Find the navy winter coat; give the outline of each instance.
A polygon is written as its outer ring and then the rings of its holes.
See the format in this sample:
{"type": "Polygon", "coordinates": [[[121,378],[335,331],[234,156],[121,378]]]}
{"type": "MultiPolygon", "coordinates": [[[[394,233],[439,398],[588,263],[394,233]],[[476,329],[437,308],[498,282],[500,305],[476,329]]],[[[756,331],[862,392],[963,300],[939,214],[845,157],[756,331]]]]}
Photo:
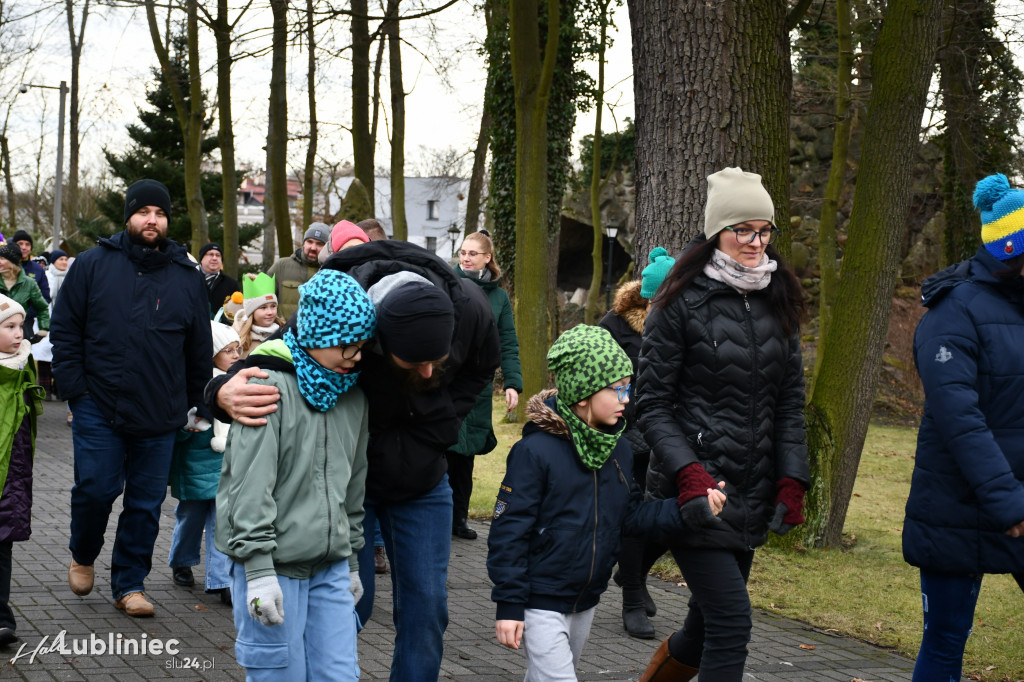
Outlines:
{"type": "Polygon", "coordinates": [[[904,559],[913,566],[949,573],[1006,573],[1024,571],[1024,538],[1011,538],[1003,533],[1024,519],[1024,360],[1024,279],[1016,275],[1006,282],[993,274],[1007,267],[982,248],[972,259],[951,267],[925,281],[921,300],[929,308],[916,329],[914,344],[915,360],[926,396],[903,532],[904,559]]]}
{"type": "Polygon", "coordinates": [[[514,445],[508,456],[505,476],[499,491],[488,541],[487,569],[494,586],[491,599],[497,603],[497,620],[523,620],[525,608],[541,609],[564,613],[579,613],[595,606],[604,592],[617,559],[622,534],[660,538],[662,534],[677,536],[684,530],[675,499],[645,503],[632,478],[632,458],[630,444],[621,437],[606,463],[596,472],[582,465],[566,432],[567,427],[554,408],[554,391],[548,390],[530,399],[527,409],[528,423],[524,426],[522,439],[514,445]]]}
{"type": "Polygon", "coordinates": [[[188,258],[185,248],[169,240],[163,250],[148,249],[131,243],[125,231],[99,241],[99,245],[82,253],[69,268],[62,294],[56,302],[50,335],[53,345],[53,373],[61,387],[61,396],[71,400],[88,392],[113,429],[130,436],[147,436],[170,432],[184,425],[190,407],[198,407],[201,416],[209,416],[202,399],[203,389],[212,372],[212,345],[207,292],[202,276],[188,258]]]}

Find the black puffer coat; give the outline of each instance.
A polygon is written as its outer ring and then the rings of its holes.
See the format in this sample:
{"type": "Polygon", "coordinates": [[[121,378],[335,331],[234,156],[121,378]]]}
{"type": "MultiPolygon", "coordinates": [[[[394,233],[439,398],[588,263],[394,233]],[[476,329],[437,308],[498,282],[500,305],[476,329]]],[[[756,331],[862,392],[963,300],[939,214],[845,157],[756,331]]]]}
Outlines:
{"type": "Polygon", "coordinates": [[[742,295],[733,288],[700,274],[683,294],[663,307],[653,307],[646,321],[637,380],[637,409],[642,430],[652,449],[647,485],[648,495],[658,498],[677,497],[676,474],[690,463],[700,462],[711,476],[726,483],[727,503],[717,527],[688,532],[677,540],[682,546],[739,550],[754,548],[765,542],[775,503],[777,480],[788,477],[808,486],[809,470],[805,437],[803,375],[799,337],[787,337],[772,311],[766,290],[742,295]]]}

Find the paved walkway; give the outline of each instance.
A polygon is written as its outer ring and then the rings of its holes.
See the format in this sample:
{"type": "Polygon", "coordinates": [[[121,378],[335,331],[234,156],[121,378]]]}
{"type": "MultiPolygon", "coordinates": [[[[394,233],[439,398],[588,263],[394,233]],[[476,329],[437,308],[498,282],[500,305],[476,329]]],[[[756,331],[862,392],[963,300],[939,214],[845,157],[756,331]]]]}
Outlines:
{"type": "MultiPolygon", "coordinates": [[[[165,503],[152,574],[146,584],[157,611],[153,619],[134,620],[114,610],[109,592],[109,549],[119,507],[115,507],[108,532],[108,541],[97,563],[97,590],[85,597],[73,596],[66,584],[70,487],[73,479],[70,429],[64,425],[63,405],[48,402],[39,426],[35,464],[34,532],[30,541],[15,544],[11,601],[16,613],[21,641],[0,654],[0,680],[151,680],[168,677],[195,680],[241,680],[245,678],[233,655],[234,630],[230,610],[201,590],[175,587],[166,564],[173,525],[173,499],[165,503]],[[48,649],[62,632],[66,653],[48,649]],[[170,639],[178,640],[175,656],[164,650],[170,639]],[[21,658],[10,663],[22,644],[21,658]]],[[[909,680],[914,662],[861,642],[830,635],[801,623],[757,612],[746,679],[765,681],[831,680],[849,682],[856,678],[875,682],[909,680]]],[[[498,646],[493,635],[494,614],[485,567],[487,524],[474,522],[482,537],[474,542],[454,540],[449,575],[449,624],[441,679],[471,682],[522,680],[524,655],[498,646]]],[[[660,611],[653,620],[659,640],[641,641],[625,636],[619,614],[620,592],[612,585],[599,607],[579,672],[579,680],[636,680],[661,638],[670,634],[686,615],[686,590],[653,579],[649,586],[660,611]]],[[[373,620],[360,635],[359,652],[364,679],[386,679],[392,650],[391,589],[387,576],[377,577],[378,607],[373,620]]],[[[201,584],[201,569],[195,575],[201,584]]]]}

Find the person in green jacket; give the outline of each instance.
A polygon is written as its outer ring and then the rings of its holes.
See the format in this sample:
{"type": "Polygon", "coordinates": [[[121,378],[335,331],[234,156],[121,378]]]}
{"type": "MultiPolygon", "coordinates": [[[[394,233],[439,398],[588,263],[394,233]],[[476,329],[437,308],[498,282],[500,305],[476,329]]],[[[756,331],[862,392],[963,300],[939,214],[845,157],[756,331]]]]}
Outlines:
{"type": "MultiPolygon", "coordinates": [[[[501,348],[501,366],[506,406],[510,411],[516,408],[519,394],[524,389],[519,356],[519,348],[509,296],[501,285],[501,270],[495,260],[493,243],[486,230],[467,235],[459,251],[459,263],[455,268],[458,275],[479,284],[488,298],[499,332],[501,348]]],[[[474,407],[462,423],[457,444],[446,452],[449,480],[453,494],[453,514],[452,535],[470,540],[477,538],[477,532],[468,526],[468,507],[473,485],[474,456],[492,451],[498,445],[492,426],[492,403],[493,383],[489,383],[481,393],[474,407]]]]}
{"type": "Polygon", "coordinates": [[[289,256],[277,259],[267,271],[268,275],[275,277],[276,293],[280,316],[288,320],[297,309],[299,298],[298,287],[312,278],[320,266],[318,259],[319,253],[329,238],[332,229],[324,223],[313,222],[305,232],[302,245],[289,256]]]}
{"type": "Polygon", "coordinates": [[[49,307],[36,281],[25,273],[22,267],[22,258],[21,249],[15,244],[8,243],[0,246],[0,293],[19,303],[25,310],[24,335],[32,344],[47,336],[50,322],[49,307]],[[33,334],[32,315],[28,314],[30,310],[34,310],[39,330],[38,334],[33,334]]]}
{"type": "Polygon", "coordinates": [[[362,349],[376,331],[376,315],[371,300],[352,276],[336,270],[322,270],[301,287],[296,325],[280,339],[267,341],[246,358],[246,365],[262,368],[266,376],[252,381],[276,387],[280,394],[279,409],[267,415],[267,426],[253,427],[233,422],[228,435],[217,495],[216,548],[231,557],[233,615],[237,633],[235,654],[249,681],[314,680],[357,680],[360,673],[356,653],[357,620],[354,605],[363,592],[355,557],[364,544],[363,524],[368,432],[367,400],[356,384],[362,349]]]}

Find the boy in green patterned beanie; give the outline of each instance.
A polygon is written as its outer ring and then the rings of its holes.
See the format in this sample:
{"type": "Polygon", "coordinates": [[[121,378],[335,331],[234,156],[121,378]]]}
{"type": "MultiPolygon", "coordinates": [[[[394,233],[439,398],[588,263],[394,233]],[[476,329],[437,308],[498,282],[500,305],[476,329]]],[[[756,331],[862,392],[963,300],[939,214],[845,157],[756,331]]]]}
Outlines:
{"type": "MultiPolygon", "coordinates": [[[[526,647],[527,680],[542,672],[545,679],[557,671],[572,677],[589,634],[595,610],[617,560],[622,534],[650,537],[684,532],[686,526],[675,499],[645,502],[632,478],[632,446],[620,437],[626,425],[621,413],[628,402],[632,363],[606,329],[581,324],[559,336],[547,356],[558,389],[544,391],[528,400],[523,437],[508,454],[506,473],[499,490],[488,545],[487,569],[494,586],[491,599],[497,603],[496,634],[499,644],[515,649],[526,647]]],[[[725,498],[720,491],[708,490],[709,511],[718,515],[725,498]]]]}

